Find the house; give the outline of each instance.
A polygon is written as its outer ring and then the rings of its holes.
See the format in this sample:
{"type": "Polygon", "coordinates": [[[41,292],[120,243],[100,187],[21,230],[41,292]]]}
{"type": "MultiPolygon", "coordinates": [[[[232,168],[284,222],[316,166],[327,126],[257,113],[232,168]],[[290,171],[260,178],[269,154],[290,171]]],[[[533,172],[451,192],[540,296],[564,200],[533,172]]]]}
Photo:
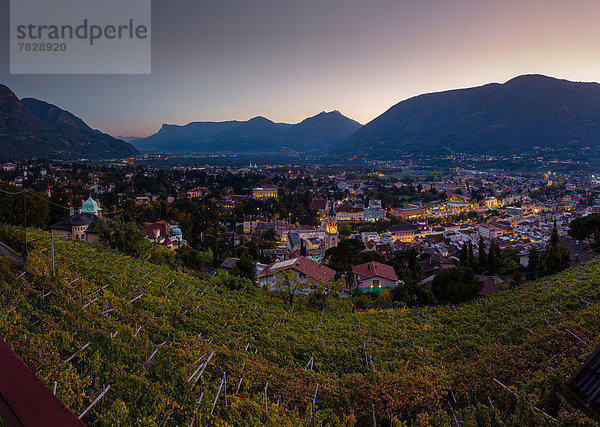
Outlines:
{"type": "Polygon", "coordinates": [[[488,240],[495,239],[499,237],[501,233],[499,229],[489,224],[479,224],[478,227],[478,233],[481,238],[488,240]]]}
{"type": "Polygon", "coordinates": [[[83,204],[77,215],[71,207],[69,217],[58,222],[50,227],[55,235],[73,237],[79,240],[95,244],[99,243],[99,237],[100,233],[96,228],[99,219],[102,215],[102,210],[96,201],[89,197],[83,204]]]}
{"type": "Polygon", "coordinates": [[[239,258],[231,257],[227,257],[222,263],[219,268],[227,272],[231,272],[234,268],[236,264],[239,260],[239,258]]]}
{"type": "Polygon", "coordinates": [[[84,424],[80,421],[56,398],[52,392],[27,366],[12,350],[4,341],[0,339],[0,412],[2,425],[13,426],[30,425],[83,426],[84,424]]]}
{"type": "Polygon", "coordinates": [[[423,216],[427,213],[427,209],[421,206],[416,205],[412,204],[405,204],[400,208],[396,208],[391,210],[391,216],[394,216],[407,219],[412,218],[423,216]]]}
{"type": "Polygon", "coordinates": [[[253,234],[256,230],[258,223],[266,223],[269,221],[267,217],[258,215],[248,215],[244,217],[243,228],[243,234],[253,234]]]}
{"type": "Polygon", "coordinates": [[[517,216],[521,216],[523,213],[524,212],[522,208],[514,206],[508,206],[506,209],[506,213],[507,215],[512,217],[517,216]]]}
{"type": "Polygon", "coordinates": [[[98,218],[96,215],[84,213],[85,214],[77,214],[62,220],[51,226],[51,229],[55,235],[60,235],[68,237],[73,237],[83,241],[96,244],[99,243],[99,231],[95,228],[98,222],[98,218]]]}
{"type": "MultiPolygon", "coordinates": [[[[239,260],[239,258],[231,257],[227,257],[222,263],[219,268],[223,270],[228,273],[231,273],[239,260]]],[[[256,263],[256,273],[257,275],[267,267],[267,265],[259,263],[256,263]]]]}
{"type": "Polygon", "coordinates": [[[479,296],[487,297],[492,295],[500,291],[500,289],[494,280],[490,277],[479,275],[475,277],[482,283],[482,288],[479,293],[479,296]]]}
{"type": "Polygon", "coordinates": [[[151,199],[150,197],[146,196],[137,196],[135,199],[135,205],[141,205],[150,203],[151,199]]]}
{"type": "Polygon", "coordinates": [[[400,284],[394,268],[388,265],[375,262],[369,262],[354,267],[352,271],[354,278],[354,287],[366,292],[375,291],[379,291],[385,288],[393,288],[400,284]]]}
{"type": "Polygon", "coordinates": [[[362,222],[364,219],[364,207],[357,206],[353,206],[349,204],[344,204],[339,207],[336,211],[337,222],[343,221],[358,222],[362,222]]]}
{"type": "Polygon", "coordinates": [[[278,195],[278,188],[270,187],[266,187],[268,188],[254,188],[252,192],[252,195],[254,199],[259,200],[267,200],[273,198],[277,199],[278,195]]]}
{"type": "Polygon", "coordinates": [[[483,202],[485,206],[489,209],[495,209],[500,206],[500,203],[498,199],[494,197],[487,197],[483,202]]]}
{"type": "Polygon", "coordinates": [[[299,278],[305,281],[313,281],[314,285],[321,284],[326,284],[335,278],[335,271],[303,256],[270,264],[261,271],[257,276],[260,287],[268,286],[271,289],[277,290],[278,284],[282,273],[286,271],[290,271],[299,278]]]}
{"type": "Polygon", "coordinates": [[[140,230],[146,233],[146,239],[153,243],[162,245],[172,250],[179,249],[187,244],[183,238],[181,230],[177,225],[168,223],[164,221],[159,221],[154,223],[146,223],[141,226],[140,230]]]}
{"type": "Polygon", "coordinates": [[[396,224],[398,225],[393,225],[388,228],[388,232],[392,235],[395,241],[399,240],[403,242],[413,242],[416,235],[418,231],[418,227],[410,224],[396,224]]]}
{"type": "Polygon", "coordinates": [[[369,201],[368,208],[364,210],[364,221],[378,221],[385,220],[386,216],[386,212],[382,206],[381,200],[375,200],[373,199],[369,201]]]}
{"type": "Polygon", "coordinates": [[[567,387],[572,394],[577,398],[583,408],[586,408],[593,413],[596,417],[600,417],[600,393],[597,391],[600,390],[600,372],[598,368],[600,365],[600,348],[597,348],[592,354],[570,378],[567,383],[567,387]]]}
{"type": "Polygon", "coordinates": [[[330,208],[328,200],[323,198],[314,198],[311,202],[310,208],[313,209],[317,210],[320,217],[325,217],[328,213],[330,208]]]}
{"type": "Polygon", "coordinates": [[[380,243],[381,239],[379,233],[375,232],[363,232],[359,235],[361,236],[361,241],[366,245],[369,241],[373,241],[375,243],[380,243]]]}

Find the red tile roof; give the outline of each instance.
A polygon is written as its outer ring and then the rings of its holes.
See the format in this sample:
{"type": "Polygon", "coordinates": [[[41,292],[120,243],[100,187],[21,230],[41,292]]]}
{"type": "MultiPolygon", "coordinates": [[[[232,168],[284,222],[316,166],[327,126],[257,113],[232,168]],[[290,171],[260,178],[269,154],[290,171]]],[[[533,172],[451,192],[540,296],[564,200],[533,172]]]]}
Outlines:
{"type": "Polygon", "coordinates": [[[276,262],[269,265],[257,276],[260,277],[265,277],[274,275],[280,271],[293,270],[312,278],[317,281],[324,283],[328,282],[334,278],[336,273],[335,271],[301,255],[300,257],[284,261],[276,262]]]}
{"type": "Polygon", "coordinates": [[[372,261],[367,263],[356,266],[352,269],[353,274],[359,275],[360,280],[366,280],[373,277],[379,277],[394,281],[397,281],[398,279],[396,274],[394,268],[388,265],[372,261]]]}
{"type": "Polygon", "coordinates": [[[323,210],[327,209],[327,200],[325,199],[320,198],[316,198],[312,200],[310,208],[312,209],[323,210]]]}
{"type": "Polygon", "coordinates": [[[168,224],[164,221],[160,221],[153,223],[145,223],[140,227],[142,231],[146,232],[150,236],[154,237],[155,230],[159,230],[159,236],[164,238],[168,236],[170,232],[170,228],[168,224]]]}

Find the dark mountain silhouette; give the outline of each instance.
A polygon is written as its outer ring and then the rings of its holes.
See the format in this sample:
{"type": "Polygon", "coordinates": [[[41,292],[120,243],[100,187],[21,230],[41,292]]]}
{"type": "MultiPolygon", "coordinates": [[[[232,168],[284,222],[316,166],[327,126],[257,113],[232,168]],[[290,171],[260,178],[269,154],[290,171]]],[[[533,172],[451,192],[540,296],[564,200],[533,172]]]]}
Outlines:
{"type": "Polygon", "coordinates": [[[361,124],[344,116],[338,111],[322,112],[315,116],[306,119],[288,130],[283,136],[286,141],[296,143],[303,143],[308,145],[321,144],[333,145],[345,139],[361,128],[361,124]]]}
{"type": "Polygon", "coordinates": [[[0,85],[0,158],[28,158],[32,157],[69,159],[80,158],[111,158],[126,157],[139,152],[134,147],[124,142],[92,129],[76,116],[51,104],[31,98],[20,101],[8,87],[0,85]]]}
{"type": "Polygon", "coordinates": [[[142,139],[142,137],[130,136],[115,136],[115,138],[129,143],[136,140],[142,139]]]}
{"type": "Polygon", "coordinates": [[[596,83],[578,83],[537,75],[525,75],[513,79],[503,84],[490,84],[479,87],[422,95],[401,102],[360,129],[345,141],[343,149],[379,157],[392,157],[396,155],[410,153],[442,153],[450,150],[469,153],[519,153],[531,150],[536,147],[577,149],[600,145],[600,85],[596,83]]]}
{"type": "Polygon", "coordinates": [[[283,150],[304,151],[327,148],[336,143],[343,140],[362,125],[345,117],[340,113],[336,111],[329,113],[321,113],[295,125],[274,122],[261,116],[242,122],[238,121],[216,122],[195,122],[184,126],[164,125],[158,133],[147,138],[131,142],[141,151],[150,152],[172,152],[176,153],[191,152],[270,152],[283,150]]]}

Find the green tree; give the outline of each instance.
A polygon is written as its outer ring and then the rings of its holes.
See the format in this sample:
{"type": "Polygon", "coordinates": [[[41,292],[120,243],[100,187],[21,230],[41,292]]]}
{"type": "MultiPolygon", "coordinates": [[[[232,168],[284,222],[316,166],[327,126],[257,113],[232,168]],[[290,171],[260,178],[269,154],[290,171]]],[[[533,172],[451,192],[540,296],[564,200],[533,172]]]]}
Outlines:
{"type": "Polygon", "coordinates": [[[175,251],[173,251],[166,247],[161,245],[155,245],[150,251],[150,257],[149,261],[155,264],[168,266],[172,268],[177,266],[177,255],[175,251]]]}
{"type": "Polygon", "coordinates": [[[539,262],[539,254],[536,248],[532,248],[529,253],[529,257],[528,264],[526,272],[526,280],[534,280],[537,278],[539,262]]]}
{"type": "Polygon", "coordinates": [[[556,224],[555,222],[551,235],[550,240],[546,248],[540,258],[538,268],[538,277],[543,277],[549,275],[555,274],[570,267],[571,257],[570,250],[566,244],[561,244],[556,224]]]}
{"type": "Polygon", "coordinates": [[[206,267],[212,266],[213,260],[213,252],[209,247],[207,251],[200,251],[192,248],[188,246],[183,248],[177,252],[178,258],[185,267],[192,269],[200,270],[206,267]]]}
{"type": "Polygon", "coordinates": [[[254,284],[256,280],[256,263],[254,259],[248,253],[244,253],[236,263],[232,271],[233,275],[249,279],[254,284]]]}
{"type": "Polygon", "coordinates": [[[479,242],[479,247],[478,262],[480,271],[484,271],[488,264],[487,261],[487,256],[486,252],[485,243],[482,237],[480,237],[479,242]]]}
{"type": "Polygon", "coordinates": [[[328,266],[338,272],[347,271],[353,266],[361,262],[360,256],[361,252],[366,248],[363,242],[357,239],[345,239],[340,241],[337,247],[334,247],[327,250],[325,255],[328,260],[328,266]]]}
{"type": "Polygon", "coordinates": [[[352,230],[350,226],[347,222],[341,222],[339,225],[339,232],[340,236],[347,237],[348,237],[352,234],[352,230]]]}
{"type": "Polygon", "coordinates": [[[304,239],[301,239],[301,245],[300,252],[300,256],[306,256],[307,254],[307,250],[306,245],[304,239]]]}
{"type": "Polygon", "coordinates": [[[275,290],[281,293],[285,300],[289,302],[290,306],[293,306],[294,300],[297,295],[308,293],[314,283],[307,278],[303,278],[291,270],[286,270],[276,275],[276,283],[273,288],[275,290]]]}
{"type": "Polygon", "coordinates": [[[377,298],[378,306],[381,308],[390,308],[392,304],[392,294],[390,288],[386,288],[382,290],[378,294],[377,298]]]}
{"type": "Polygon", "coordinates": [[[402,250],[394,252],[394,257],[388,264],[393,266],[399,278],[406,283],[419,283],[422,279],[422,268],[417,259],[417,252],[414,248],[409,250],[402,250]]]}
{"type": "Polygon", "coordinates": [[[501,260],[501,252],[499,247],[496,242],[491,242],[487,258],[487,268],[489,272],[493,274],[498,272],[500,266],[501,260]]]}
{"type": "Polygon", "coordinates": [[[600,243],[600,214],[593,214],[573,220],[570,225],[569,234],[573,239],[580,240],[588,240],[588,243],[592,244],[592,237],[595,247],[600,243]]]}
{"type": "Polygon", "coordinates": [[[126,254],[142,258],[148,257],[152,248],[152,244],[145,237],[145,233],[140,230],[136,223],[119,221],[114,222],[100,219],[96,227],[100,233],[100,242],[115,249],[120,249],[126,254]]]}
{"type": "MultiPolygon", "coordinates": [[[[30,227],[46,228],[50,220],[48,199],[46,195],[32,190],[27,190],[27,194],[23,194],[23,188],[11,186],[5,183],[0,182],[0,190],[5,191],[0,193],[0,221],[14,225],[26,225],[30,227]],[[11,194],[13,193],[22,193],[20,194],[11,194]]],[[[63,213],[66,217],[67,212],[63,209],[63,213]]]]}
{"type": "Polygon", "coordinates": [[[467,255],[468,259],[468,263],[471,268],[474,268],[475,264],[475,260],[474,256],[473,245],[471,241],[470,240],[468,244],[467,255]]]}
{"type": "Polygon", "coordinates": [[[454,268],[443,270],[438,273],[433,280],[431,289],[434,296],[438,302],[460,303],[469,301],[476,297],[482,288],[483,284],[474,275],[473,270],[467,267],[460,266],[454,268]]]}
{"type": "Polygon", "coordinates": [[[270,230],[263,231],[261,234],[261,239],[274,242],[278,240],[276,232],[272,229],[268,229],[270,230]]]}
{"type": "Polygon", "coordinates": [[[468,265],[468,246],[467,244],[463,244],[459,253],[459,261],[461,265],[468,265]]]}

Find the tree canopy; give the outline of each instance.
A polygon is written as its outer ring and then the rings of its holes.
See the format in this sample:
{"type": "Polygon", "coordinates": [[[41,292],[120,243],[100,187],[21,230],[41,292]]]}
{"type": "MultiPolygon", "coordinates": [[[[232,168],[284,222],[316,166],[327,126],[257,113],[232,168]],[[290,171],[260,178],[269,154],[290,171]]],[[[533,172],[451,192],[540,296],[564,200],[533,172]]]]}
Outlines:
{"type": "Polygon", "coordinates": [[[569,236],[577,240],[589,240],[593,239],[594,246],[597,246],[600,242],[600,214],[592,214],[573,220],[570,225],[569,236]]]}
{"type": "Polygon", "coordinates": [[[481,290],[483,286],[482,282],[475,278],[473,270],[468,267],[461,266],[440,271],[434,278],[431,289],[434,296],[438,302],[459,303],[469,301],[476,297],[481,290]]]}

